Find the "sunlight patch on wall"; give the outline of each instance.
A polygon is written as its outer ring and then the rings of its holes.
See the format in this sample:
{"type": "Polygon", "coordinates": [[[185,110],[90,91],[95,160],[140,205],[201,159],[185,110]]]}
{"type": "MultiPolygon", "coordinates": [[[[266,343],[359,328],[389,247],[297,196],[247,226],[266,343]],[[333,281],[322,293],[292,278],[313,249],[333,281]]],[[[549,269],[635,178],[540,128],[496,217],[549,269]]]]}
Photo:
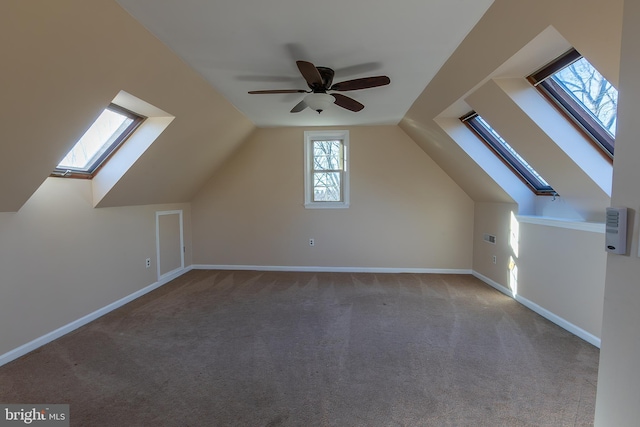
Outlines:
{"type": "Polygon", "coordinates": [[[518,258],[519,254],[519,223],[513,211],[511,211],[510,216],[510,230],[509,245],[515,257],[518,258]]]}
{"type": "Polygon", "coordinates": [[[508,267],[510,272],[509,275],[509,286],[515,297],[518,289],[518,270],[517,261],[519,254],[519,223],[513,211],[510,211],[510,218],[509,244],[512,254],[509,259],[509,263],[508,267]]]}
{"type": "Polygon", "coordinates": [[[510,255],[509,262],[509,286],[512,292],[514,297],[518,294],[518,268],[513,257],[510,255]]]}

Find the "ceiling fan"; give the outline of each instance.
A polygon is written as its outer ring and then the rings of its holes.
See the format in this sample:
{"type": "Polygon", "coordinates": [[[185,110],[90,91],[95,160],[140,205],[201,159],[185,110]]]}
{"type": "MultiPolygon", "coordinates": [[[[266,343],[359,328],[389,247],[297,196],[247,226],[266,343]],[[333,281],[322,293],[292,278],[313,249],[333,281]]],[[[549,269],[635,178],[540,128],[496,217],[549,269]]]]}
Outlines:
{"type": "Polygon", "coordinates": [[[351,111],[357,112],[363,109],[365,106],[354,99],[339,93],[328,94],[327,91],[350,91],[377,87],[387,85],[391,82],[388,76],[379,76],[362,78],[345,81],[333,84],[334,70],[330,68],[324,67],[316,66],[310,62],[304,61],[296,61],[299,70],[309,86],[310,90],[296,89],[270,90],[249,91],[248,94],[273,94],[296,93],[308,93],[303,100],[298,103],[290,112],[295,113],[302,111],[308,107],[320,113],[333,103],[341,107],[351,111]]]}

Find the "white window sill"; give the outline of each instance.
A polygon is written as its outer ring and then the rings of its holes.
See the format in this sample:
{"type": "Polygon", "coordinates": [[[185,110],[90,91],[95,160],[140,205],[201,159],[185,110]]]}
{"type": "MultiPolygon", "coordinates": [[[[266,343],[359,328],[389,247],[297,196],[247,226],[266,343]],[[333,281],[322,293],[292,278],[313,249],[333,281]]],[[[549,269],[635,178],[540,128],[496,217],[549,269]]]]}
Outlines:
{"type": "Polygon", "coordinates": [[[532,216],[519,215],[515,218],[521,223],[527,223],[547,226],[593,232],[604,234],[605,232],[605,224],[601,223],[587,222],[583,221],[559,219],[546,217],[532,216]]]}
{"type": "Polygon", "coordinates": [[[305,203],[304,205],[305,209],[344,209],[349,208],[349,204],[347,203],[322,202],[313,202],[311,203],[305,203]]]}

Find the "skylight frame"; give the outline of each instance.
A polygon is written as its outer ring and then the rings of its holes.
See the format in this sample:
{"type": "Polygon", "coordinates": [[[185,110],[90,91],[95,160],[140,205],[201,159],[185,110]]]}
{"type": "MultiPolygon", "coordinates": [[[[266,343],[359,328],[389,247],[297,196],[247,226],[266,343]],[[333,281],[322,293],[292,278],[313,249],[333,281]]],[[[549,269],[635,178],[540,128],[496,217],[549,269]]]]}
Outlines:
{"type": "MultiPolygon", "coordinates": [[[[85,168],[77,168],[59,165],[55,167],[52,176],[58,177],[92,179],[106,162],[122,145],[135,131],[144,121],[146,117],[133,112],[118,105],[112,103],[107,106],[103,112],[108,110],[119,114],[132,120],[130,124],[123,129],[115,138],[107,140],[105,144],[110,140],[112,141],[108,146],[100,148],[101,154],[97,157],[85,168]]],[[[76,147],[74,146],[70,152],[76,147]]]]}
{"type": "MultiPolygon", "coordinates": [[[[613,159],[615,148],[615,136],[611,135],[607,129],[603,127],[593,113],[553,79],[554,74],[584,58],[577,50],[571,49],[527,78],[545,97],[553,102],[565,116],[581,130],[609,160],[613,159]]],[[[595,67],[589,63],[596,71],[595,67]]],[[[603,77],[606,82],[610,83],[603,77]]]]}
{"type": "Polygon", "coordinates": [[[510,145],[483,119],[474,111],[472,111],[459,119],[471,130],[506,164],[536,195],[557,195],[557,193],[531,165],[527,163],[517,151],[510,145]]]}

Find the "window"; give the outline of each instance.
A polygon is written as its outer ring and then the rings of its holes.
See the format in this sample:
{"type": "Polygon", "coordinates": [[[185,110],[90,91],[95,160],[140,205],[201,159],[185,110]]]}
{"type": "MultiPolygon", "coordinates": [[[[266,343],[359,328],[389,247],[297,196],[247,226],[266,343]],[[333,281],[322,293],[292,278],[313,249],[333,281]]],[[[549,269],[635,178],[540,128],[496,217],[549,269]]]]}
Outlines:
{"type": "Polygon", "coordinates": [[[480,116],[476,112],[472,112],[460,118],[475,133],[520,177],[529,185],[536,194],[541,195],[550,195],[557,194],[549,184],[540,175],[480,116]]]}
{"type": "Polygon", "coordinates": [[[126,139],[142,122],[145,118],[111,103],[101,114],[54,170],[53,176],[92,178],[100,166],[126,139]]]}
{"type": "Polygon", "coordinates": [[[305,160],[305,174],[304,178],[305,194],[305,208],[347,208],[349,204],[349,181],[348,158],[349,136],[348,131],[305,131],[305,138],[304,152],[305,160]]]}
{"type": "Polygon", "coordinates": [[[561,108],[564,112],[588,134],[593,141],[611,157],[613,157],[616,127],[618,91],[584,58],[577,51],[572,49],[542,69],[528,77],[530,81],[561,108]]]}

